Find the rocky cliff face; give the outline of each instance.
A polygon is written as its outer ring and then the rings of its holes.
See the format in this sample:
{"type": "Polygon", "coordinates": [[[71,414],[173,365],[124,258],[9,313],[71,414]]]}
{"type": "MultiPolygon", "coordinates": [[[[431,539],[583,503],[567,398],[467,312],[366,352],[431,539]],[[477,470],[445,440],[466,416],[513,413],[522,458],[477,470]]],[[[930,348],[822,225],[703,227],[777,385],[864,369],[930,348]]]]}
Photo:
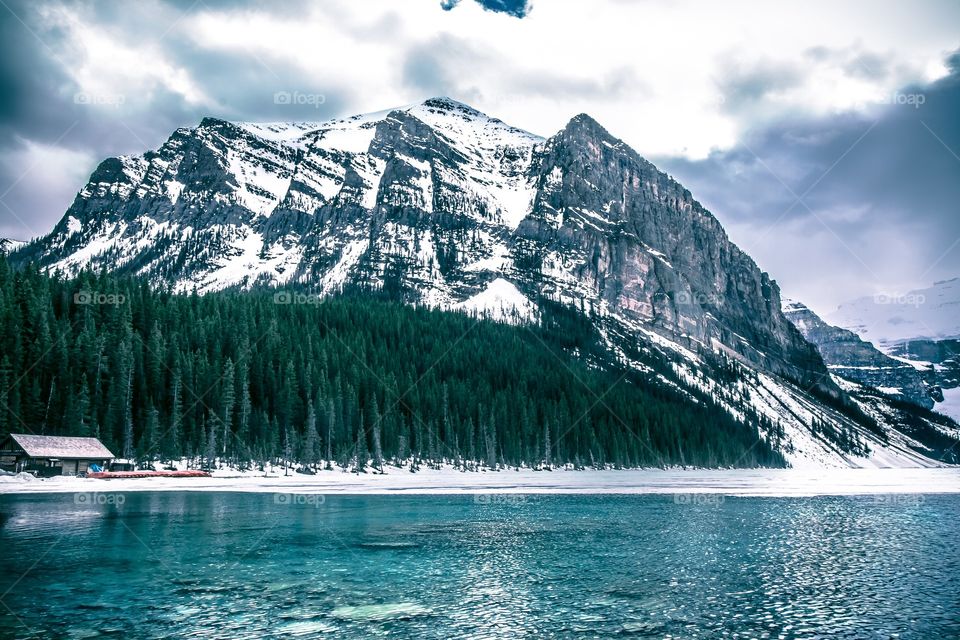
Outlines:
{"type": "MultiPolygon", "coordinates": [[[[717,220],[684,188],[583,114],[546,140],[444,97],[407,107],[321,123],[238,124],[207,118],[197,128],[177,130],[160,148],[140,156],[105,159],[51,234],[13,253],[14,263],[34,262],[69,275],[87,267],[137,275],[183,292],[274,285],[328,294],[355,287],[374,288],[409,302],[484,313],[512,321],[537,321],[542,305],[559,303],[589,315],[616,360],[647,371],[638,354],[659,352],[671,362],[672,372],[648,369],[665,384],[711,392],[737,419],[762,423],[762,437],[776,438],[790,456],[832,464],[858,464],[826,434],[857,433],[880,448],[890,442],[835,408],[852,407],[850,398],[835,383],[818,352],[782,313],[778,285],[727,237],[717,220]]],[[[911,464],[923,459],[915,442],[896,455],[911,464]]]]}
{"type": "Polygon", "coordinates": [[[960,388],[960,340],[951,340],[911,340],[891,346],[888,351],[891,355],[911,362],[931,390],[931,395],[937,403],[944,402],[944,392],[960,388]]]}
{"type": "Polygon", "coordinates": [[[787,301],[784,305],[784,314],[801,332],[806,339],[817,347],[831,372],[846,379],[875,388],[894,397],[929,409],[934,406],[934,397],[929,386],[914,366],[886,355],[851,331],[830,325],[802,303],[787,301]]]}
{"type": "Polygon", "coordinates": [[[538,149],[533,165],[536,195],[531,211],[517,228],[515,252],[553,294],[596,303],[631,321],[641,322],[691,346],[717,347],[768,371],[787,376],[807,386],[819,384],[825,390],[834,391],[819,356],[780,312],[779,288],[752,260],[729,240],[718,221],[691,196],[690,192],[610,134],[588,116],[580,115],[538,149]]]}

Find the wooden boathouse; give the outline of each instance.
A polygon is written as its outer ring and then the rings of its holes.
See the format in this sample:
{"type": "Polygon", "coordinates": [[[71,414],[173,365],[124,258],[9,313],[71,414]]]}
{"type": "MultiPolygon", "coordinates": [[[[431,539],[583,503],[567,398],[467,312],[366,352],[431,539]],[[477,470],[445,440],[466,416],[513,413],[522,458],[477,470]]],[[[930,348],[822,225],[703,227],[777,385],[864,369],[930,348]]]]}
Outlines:
{"type": "Polygon", "coordinates": [[[32,472],[39,476],[69,475],[86,474],[93,463],[105,469],[114,456],[96,437],[71,437],[15,434],[11,434],[0,440],[0,468],[12,472],[32,472]]]}

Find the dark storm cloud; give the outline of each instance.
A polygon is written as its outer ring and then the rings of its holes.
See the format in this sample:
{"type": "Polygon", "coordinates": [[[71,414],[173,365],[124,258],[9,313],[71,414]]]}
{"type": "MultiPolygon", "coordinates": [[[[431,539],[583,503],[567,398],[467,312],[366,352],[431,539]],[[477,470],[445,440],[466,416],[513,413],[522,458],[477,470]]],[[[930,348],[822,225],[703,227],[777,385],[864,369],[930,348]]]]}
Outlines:
{"type": "Polygon", "coordinates": [[[725,109],[739,111],[745,107],[759,104],[762,100],[771,94],[798,86],[803,82],[804,76],[799,67],[789,64],[765,62],[757,63],[746,66],[741,63],[730,61],[723,65],[721,76],[717,83],[724,100],[725,109]]]}
{"type": "Polygon", "coordinates": [[[888,77],[896,65],[890,56],[884,55],[876,52],[862,51],[858,47],[838,48],[832,48],[819,46],[810,48],[806,52],[806,57],[809,62],[818,63],[833,63],[851,77],[856,77],[868,80],[882,80],[888,77]]]}
{"type": "MultiPolygon", "coordinates": [[[[810,264],[805,266],[806,276],[830,262],[818,259],[812,237],[815,232],[832,241],[832,250],[854,255],[843,255],[859,278],[878,286],[877,276],[901,267],[928,281],[960,275],[960,102],[960,53],[953,53],[948,60],[950,75],[930,85],[905,87],[885,98],[886,103],[861,113],[783,120],[746,134],[735,147],[698,161],[661,157],[657,163],[678,178],[728,226],[739,230],[737,240],[764,266],[777,273],[790,273],[781,263],[785,242],[800,245],[810,241],[810,264]],[[792,235],[784,229],[806,230],[811,236],[792,235]],[[904,243],[911,247],[910,253],[902,250],[904,243]]],[[[844,273],[831,273],[832,265],[822,275],[825,287],[831,278],[843,279],[844,273]]]]}
{"type": "MultiPolygon", "coordinates": [[[[156,5],[142,12],[125,10],[122,3],[70,4],[86,15],[91,22],[132,39],[131,47],[140,42],[156,44],[170,64],[188,70],[194,83],[215,100],[218,108],[189,101],[160,82],[143,91],[130,90],[116,95],[86,96],[70,75],[64,33],[43,19],[41,6],[23,0],[0,7],[0,237],[28,238],[46,233],[63,214],[81,185],[99,161],[112,155],[139,153],[158,146],[178,127],[194,126],[207,114],[233,119],[305,121],[322,120],[341,113],[353,90],[332,79],[305,75],[283,64],[251,55],[228,54],[199,48],[176,28],[197,6],[196,2],[176,2],[156,5]],[[70,174],[53,175],[50,154],[72,160],[66,168],[70,174]],[[284,104],[274,98],[279,93],[307,95],[310,99],[284,104]],[[46,152],[36,166],[33,157],[46,152]]],[[[239,4],[203,0],[202,9],[239,4]]],[[[301,3],[289,3],[278,15],[294,11],[301,3]]]]}
{"type": "Polygon", "coordinates": [[[435,96],[455,94],[457,98],[469,103],[472,94],[480,90],[478,88],[465,86],[463,76],[456,71],[464,62],[486,58],[488,54],[451,35],[443,34],[432,39],[424,44],[410,50],[402,64],[401,70],[404,83],[422,95],[435,96]]]}
{"type": "MultiPolygon", "coordinates": [[[[519,18],[525,17],[529,12],[531,8],[531,4],[529,0],[474,0],[485,9],[491,11],[504,13],[519,18]]],[[[460,0],[441,0],[441,7],[445,10],[451,10],[462,1],[460,0]]]]}

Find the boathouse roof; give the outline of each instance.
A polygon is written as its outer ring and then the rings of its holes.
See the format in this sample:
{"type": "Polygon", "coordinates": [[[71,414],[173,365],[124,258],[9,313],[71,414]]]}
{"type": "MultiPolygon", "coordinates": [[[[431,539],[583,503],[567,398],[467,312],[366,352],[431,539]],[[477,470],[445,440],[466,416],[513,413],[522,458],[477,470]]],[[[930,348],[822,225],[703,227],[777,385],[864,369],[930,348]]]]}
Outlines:
{"type": "Polygon", "coordinates": [[[115,457],[97,438],[89,437],[75,437],[53,436],[18,434],[10,434],[9,438],[30,457],[37,458],[80,459],[103,459],[115,457]]]}

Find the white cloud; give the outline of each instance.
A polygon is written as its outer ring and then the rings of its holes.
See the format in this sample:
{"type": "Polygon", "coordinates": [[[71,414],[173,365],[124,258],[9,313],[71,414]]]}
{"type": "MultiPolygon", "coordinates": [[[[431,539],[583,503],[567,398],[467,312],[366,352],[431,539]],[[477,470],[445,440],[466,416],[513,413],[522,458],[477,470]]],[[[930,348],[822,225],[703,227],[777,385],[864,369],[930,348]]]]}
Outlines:
{"type": "Polygon", "coordinates": [[[186,16],[183,27],[198,48],[254,57],[281,78],[290,67],[300,69],[310,89],[347,92],[350,111],[362,112],[428,98],[403,72],[410,55],[433,56],[434,87],[505,120],[544,135],[552,134],[577,112],[586,111],[644,154],[704,157],[711,149],[732,147],[744,130],[791,112],[820,113],[867,107],[908,82],[925,80],[956,40],[934,12],[911,11],[911,21],[924,25],[892,36],[889,20],[874,20],[876,3],[858,2],[822,5],[815,12],[801,1],[773,3],[698,3],[687,0],[665,3],[619,0],[554,0],[538,3],[524,20],[484,10],[474,2],[461,2],[453,11],[439,11],[437,0],[415,0],[399,5],[391,0],[367,0],[361,3],[342,0],[311,6],[299,15],[277,14],[268,9],[240,11],[209,9],[186,16]],[[719,86],[732,58],[742,65],[793,65],[799,74],[795,84],[759,97],[751,108],[739,113],[726,106],[719,86]],[[857,53],[883,52],[875,58],[891,60],[890,68],[872,78],[852,67],[849,57],[857,53]],[[804,53],[816,47],[849,53],[813,61],[804,53]]]}
{"type": "Polygon", "coordinates": [[[722,3],[634,0],[553,0],[537,3],[524,20],[487,10],[474,2],[460,2],[452,11],[441,11],[439,0],[332,0],[279,10],[271,4],[226,8],[201,3],[184,9],[151,0],[108,21],[89,4],[53,4],[39,9],[45,30],[61,35],[50,40],[77,90],[109,104],[114,97],[146,109],[159,92],[179,96],[185,104],[228,117],[250,117],[204,81],[203,53],[236,56],[237,75],[281,85],[270,90],[298,90],[338,97],[347,115],[410,103],[429,97],[423,92],[444,93],[541,135],[551,135],[578,112],[587,112],[643,154],[703,158],[713,149],[731,149],[747,130],[792,113],[814,114],[866,108],[907,84],[944,75],[943,53],[956,47],[956,36],[940,11],[865,0],[818,5],[815,12],[802,0],[769,3],[738,0],[722,3]],[[731,104],[729,80],[758,69],[788,69],[796,77],[743,103],[731,104]],[[178,56],[182,43],[197,51],[197,56],[178,56]],[[900,29],[896,21],[909,19],[912,29],[900,29]],[[808,55],[812,48],[829,53],[818,58],[808,55]],[[872,73],[863,60],[884,66],[872,73]]]}
{"type": "MultiPolygon", "coordinates": [[[[76,85],[64,89],[73,92],[76,100],[97,106],[114,108],[131,106],[135,108],[148,106],[159,91],[166,91],[179,96],[188,104],[217,108],[217,104],[192,77],[189,69],[172,63],[164,50],[163,31],[155,38],[141,38],[139,33],[127,33],[98,24],[91,12],[67,5],[52,5],[39,10],[44,29],[62,34],[51,50],[76,85]]],[[[156,22],[157,27],[167,24],[174,30],[178,20],[177,13],[163,10],[166,19],[156,22]]],[[[148,7],[152,13],[162,10],[155,5],[148,7]]]]}

